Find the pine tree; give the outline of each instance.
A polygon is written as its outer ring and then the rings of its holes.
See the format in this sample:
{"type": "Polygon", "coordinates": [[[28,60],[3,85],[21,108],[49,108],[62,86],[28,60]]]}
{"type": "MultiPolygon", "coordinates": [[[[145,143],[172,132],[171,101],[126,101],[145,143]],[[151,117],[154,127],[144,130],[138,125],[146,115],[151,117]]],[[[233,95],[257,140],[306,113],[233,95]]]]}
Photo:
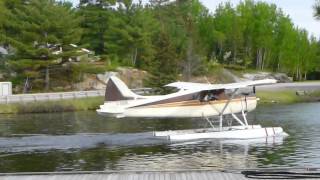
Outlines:
{"type": "Polygon", "coordinates": [[[2,1],[0,1],[0,42],[3,41],[4,37],[3,35],[4,33],[4,28],[6,17],[7,10],[5,6],[4,7],[4,2],[2,1]]]}
{"type": "Polygon", "coordinates": [[[121,60],[122,64],[123,64],[139,68],[146,69],[150,64],[151,58],[153,60],[154,48],[152,44],[152,39],[156,32],[158,28],[158,24],[157,22],[148,8],[143,8],[142,4],[134,4],[129,0],[119,6],[115,17],[118,17],[112,19],[110,29],[105,34],[106,41],[105,44],[106,50],[111,56],[116,57],[121,60]]]}
{"type": "Polygon", "coordinates": [[[151,77],[146,84],[152,87],[162,87],[168,83],[176,81],[176,80],[178,76],[178,63],[174,48],[171,41],[169,35],[162,31],[161,30],[155,42],[156,50],[155,57],[149,69],[150,74],[151,72],[151,77]]]}
{"type": "Polygon", "coordinates": [[[46,90],[49,90],[50,84],[50,67],[54,65],[57,67],[67,61],[70,57],[78,54],[75,49],[70,48],[70,44],[79,42],[81,35],[81,29],[78,27],[80,20],[77,16],[69,3],[61,3],[54,0],[30,0],[29,2],[24,4],[18,8],[14,8],[11,13],[16,14],[12,20],[15,24],[14,29],[17,33],[12,36],[10,42],[13,47],[17,49],[16,53],[10,64],[17,73],[26,77],[39,80],[43,79],[39,82],[44,82],[46,90]],[[56,51],[62,51],[59,53],[56,51]]]}
{"type": "Polygon", "coordinates": [[[81,25],[83,29],[83,35],[81,39],[81,44],[85,47],[89,48],[95,51],[96,54],[106,54],[105,47],[105,33],[109,30],[111,25],[110,22],[113,18],[118,18],[114,15],[114,11],[111,6],[115,5],[115,1],[110,0],[98,1],[94,4],[89,0],[80,1],[80,5],[78,13],[82,18],[81,25]]]}
{"type": "Polygon", "coordinates": [[[5,44],[1,44],[6,46],[7,40],[7,35],[11,33],[10,30],[11,30],[10,27],[11,26],[16,22],[11,22],[13,14],[10,13],[10,10],[18,5],[23,0],[13,0],[11,1],[7,0],[3,0],[1,1],[0,2],[0,44],[3,43],[5,44]]]}

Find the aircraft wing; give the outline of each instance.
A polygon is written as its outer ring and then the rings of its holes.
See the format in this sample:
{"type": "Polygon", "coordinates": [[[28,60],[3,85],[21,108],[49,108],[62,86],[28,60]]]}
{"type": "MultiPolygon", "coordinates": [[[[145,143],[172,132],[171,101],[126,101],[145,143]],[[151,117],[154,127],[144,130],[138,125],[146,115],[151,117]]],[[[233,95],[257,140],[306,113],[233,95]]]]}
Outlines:
{"type": "Polygon", "coordinates": [[[176,82],[165,85],[167,87],[174,87],[183,90],[198,90],[200,91],[205,90],[209,90],[228,89],[235,89],[248,87],[252,86],[256,86],[269,84],[273,84],[277,82],[276,80],[272,79],[265,79],[261,80],[247,81],[242,82],[225,84],[209,84],[201,83],[183,82],[176,82]]]}

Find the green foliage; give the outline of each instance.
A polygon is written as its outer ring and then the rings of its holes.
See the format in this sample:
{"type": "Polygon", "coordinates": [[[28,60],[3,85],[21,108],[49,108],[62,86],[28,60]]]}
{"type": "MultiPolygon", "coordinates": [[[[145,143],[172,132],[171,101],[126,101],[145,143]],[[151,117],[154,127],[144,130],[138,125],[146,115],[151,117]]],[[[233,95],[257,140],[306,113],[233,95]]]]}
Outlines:
{"type": "Polygon", "coordinates": [[[203,27],[207,25],[213,29],[211,34],[217,34],[214,36],[204,36],[209,38],[207,47],[213,47],[213,53],[208,53],[208,60],[213,59],[217,59],[220,63],[227,64],[232,64],[259,69],[259,70],[270,69],[277,71],[285,72],[295,77],[296,80],[303,80],[308,72],[314,71],[319,61],[317,54],[319,47],[317,48],[317,41],[314,37],[308,38],[309,36],[305,30],[296,28],[289,17],[284,14],[281,9],[278,9],[274,4],[270,4],[263,2],[256,2],[247,0],[240,3],[237,7],[232,7],[231,3],[220,4],[215,13],[209,17],[203,27]],[[208,19],[212,19],[210,22],[208,19]]]}
{"type": "Polygon", "coordinates": [[[303,96],[298,96],[294,90],[277,90],[273,91],[257,91],[257,97],[260,98],[260,102],[263,103],[278,103],[285,104],[303,102],[312,102],[319,101],[320,95],[320,91],[318,91],[310,92],[303,96]]]}
{"type": "Polygon", "coordinates": [[[90,5],[82,6],[82,3],[87,3],[83,1],[82,2],[78,11],[78,15],[83,18],[80,25],[83,29],[83,35],[80,42],[84,47],[89,48],[93,50],[98,54],[104,54],[105,52],[105,34],[109,29],[112,26],[110,22],[113,18],[115,18],[112,8],[110,6],[114,4],[112,3],[108,4],[104,6],[102,4],[96,5],[90,5]]]}
{"type": "MultiPolygon", "coordinates": [[[[198,0],[181,0],[172,2],[167,0],[150,0],[149,4],[144,6],[131,0],[98,0],[96,4],[86,0],[81,0],[79,6],[73,8],[70,3],[64,3],[54,0],[23,0],[1,0],[0,5],[0,44],[11,48],[14,55],[10,57],[9,65],[7,69],[16,72],[15,83],[21,83],[27,78],[31,79],[35,87],[49,87],[50,76],[55,83],[68,81],[70,85],[81,80],[84,73],[98,73],[107,70],[114,70],[119,66],[131,66],[149,71],[152,77],[149,82],[151,86],[160,86],[175,80],[179,77],[189,80],[193,76],[204,75],[216,67],[207,67],[213,64],[221,64],[217,70],[222,66],[243,71],[248,69],[267,70],[287,73],[296,80],[306,79],[309,72],[320,71],[319,62],[320,51],[319,40],[310,36],[306,30],[295,27],[288,15],[274,5],[259,1],[245,0],[234,6],[230,3],[221,3],[213,14],[198,0]],[[76,44],[91,50],[101,57],[103,65],[97,66],[89,61],[69,62],[70,58],[80,56],[79,48],[71,47],[70,44],[76,44]],[[62,53],[55,53],[61,46],[62,53]]],[[[319,2],[316,1],[315,9],[317,18],[319,16],[319,2]]]]}
{"type": "Polygon", "coordinates": [[[76,43],[80,40],[81,34],[81,29],[79,28],[80,18],[76,16],[75,12],[68,3],[59,3],[53,0],[32,0],[11,10],[11,13],[16,15],[8,17],[16,24],[10,26],[15,34],[7,35],[10,40],[10,45],[16,48],[16,52],[10,63],[12,69],[20,75],[34,79],[32,80],[44,79],[47,90],[49,87],[49,74],[52,65],[56,67],[68,61],[69,57],[79,54],[75,49],[70,48],[70,44],[76,43]],[[61,53],[57,53],[60,49],[61,53]]]}
{"type": "Polygon", "coordinates": [[[168,34],[164,33],[165,32],[160,32],[159,37],[155,43],[156,47],[158,47],[158,49],[156,49],[155,59],[151,65],[149,71],[150,73],[151,71],[151,78],[148,80],[147,85],[151,87],[161,87],[167,84],[176,80],[177,78],[178,72],[177,70],[178,62],[172,47],[172,43],[168,34]]]}
{"type": "Polygon", "coordinates": [[[104,36],[105,40],[105,52],[108,52],[109,55],[119,58],[121,63],[125,65],[145,69],[149,66],[153,58],[154,52],[154,48],[152,42],[153,35],[158,32],[158,24],[152,14],[151,10],[147,8],[143,8],[142,4],[133,4],[132,1],[127,1],[121,5],[120,3],[118,10],[114,12],[114,16],[117,17],[110,20],[110,26],[109,30],[105,32],[104,36]]]}
{"type": "Polygon", "coordinates": [[[260,102],[263,103],[296,103],[300,101],[300,97],[295,94],[295,91],[271,91],[273,92],[267,91],[257,91],[257,97],[260,98],[260,102]]]}
{"type": "Polygon", "coordinates": [[[314,5],[315,13],[315,17],[319,19],[320,19],[320,1],[318,0],[317,0],[315,6],[314,5]]]}
{"type": "Polygon", "coordinates": [[[8,12],[3,1],[0,1],[0,42],[4,41],[4,37],[5,38],[3,35],[4,31],[4,27],[6,23],[7,12],[8,12]]]}

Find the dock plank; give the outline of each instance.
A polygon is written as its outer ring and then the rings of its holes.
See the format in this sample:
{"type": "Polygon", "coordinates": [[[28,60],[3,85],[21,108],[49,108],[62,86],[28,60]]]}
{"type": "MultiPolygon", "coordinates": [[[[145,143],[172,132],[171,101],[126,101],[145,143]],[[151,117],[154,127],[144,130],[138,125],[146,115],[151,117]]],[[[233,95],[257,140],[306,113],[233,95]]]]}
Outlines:
{"type": "Polygon", "coordinates": [[[200,173],[199,176],[200,179],[203,180],[210,180],[206,175],[206,173],[200,173]]]}
{"type": "MultiPolygon", "coordinates": [[[[119,174],[110,174],[110,180],[119,180],[119,174]]],[[[109,179],[108,178],[108,180],[109,180],[109,179]]]]}
{"type": "Polygon", "coordinates": [[[170,176],[170,180],[176,180],[176,177],[174,173],[170,173],[169,176],[170,176]]]}
{"type": "Polygon", "coordinates": [[[165,176],[165,180],[170,180],[170,173],[166,173],[165,176]]]}
{"type": "Polygon", "coordinates": [[[17,174],[19,173],[13,174],[0,174],[0,180],[246,180],[247,178],[243,176],[240,172],[236,173],[229,173],[213,171],[165,171],[137,172],[132,171],[128,172],[70,172],[48,173],[33,173],[17,174]]]}

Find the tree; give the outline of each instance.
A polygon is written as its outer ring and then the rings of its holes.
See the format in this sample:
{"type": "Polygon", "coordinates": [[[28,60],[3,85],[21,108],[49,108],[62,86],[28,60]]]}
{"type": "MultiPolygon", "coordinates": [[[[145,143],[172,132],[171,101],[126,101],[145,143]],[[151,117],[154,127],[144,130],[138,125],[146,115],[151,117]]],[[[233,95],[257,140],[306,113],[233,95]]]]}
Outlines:
{"type": "Polygon", "coordinates": [[[215,50],[219,48],[220,43],[217,42],[219,38],[219,35],[217,31],[215,30],[214,19],[210,13],[209,12],[205,12],[201,18],[200,18],[198,26],[199,40],[200,43],[203,48],[203,53],[205,54],[206,58],[208,61],[213,60],[215,60],[217,57],[215,50]]]}
{"type": "Polygon", "coordinates": [[[221,4],[220,4],[215,13],[215,27],[217,31],[222,33],[227,37],[229,38],[225,39],[224,45],[226,46],[225,52],[228,51],[232,52],[232,61],[228,61],[228,60],[223,58],[223,55],[220,56],[220,62],[226,61],[223,63],[236,63],[238,49],[242,43],[243,39],[242,40],[241,29],[238,17],[237,17],[235,9],[232,7],[230,3],[226,3],[225,5],[221,4]]]}
{"type": "Polygon", "coordinates": [[[263,70],[265,66],[268,62],[269,59],[270,61],[270,53],[271,48],[274,44],[273,39],[274,36],[273,31],[275,27],[276,23],[277,12],[277,8],[274,4],[270,5],[266,3],[262,2],[258,2],[255,7],[255,17],[256,17],[254,22],[255,24],[254,36],[254,40],[256,52],[256,68],[259,69],[263,70]]]}
{"type": "MultiPolygon", "coordinates": [[[[14,27],[14,22],[10,21],[13,15],[13,14],[10,13],[10,8],[12,8],[16,5],[18,4],[18,0],[13,0],[11,1],[7,0],[4,0],[0,1],[0,47],[6,49],[6,51],[10,53],[9,40],[10,40],[8,36],[8,35],[13,34],[16,32],[12,30],[13,25],[14,27]]],[[[9,74],[10,70],[7,66],[8,59],[8,55],[3,55],[1,52],[0,55],[0,68],[2,73],[6,73],[9,74]]]]}
{"type": "Polygon", "coordinates": [[[319,70],[320,56],[318,56],[319,50],[320,50],[319,45],[317,40],[313,35],[310,39],[309,44],[307,51],[306,57],[306,61],[304,64],[304,69],[305,67],[303,74],[304,72],[303,79],[306,80],[307,80],[307,77],[308,73],[315,72],[319,70]]]}
{"type": "Polygon", "coordinates": [[[96,4],[92,3],[88,0],[80,0],[80,5],[78,13],[82,18],[81,24],[80,24],[83,31],[83,35],[80,42],[83,46],[94,50],[96,54],[106,54],[105,50],[105,34],[111,26],[110,21],[114,18],[118,18],[114,14],[115,11],[112,8],[113,5],[115,5],[115,0],[100,0],[96,2],[96,4]]]}
{"type": "Polygon", "coordinates": [[[148,81],[147,84],[152,87],[161,87],[167,84],[176,80],[177,79],[178,71],[178,61],[176,57],[176,54],[173,47],[172,48],[172,43],[168,34],[162,31],[159,34],[157,39],[155,43],[156,51],[155,57],[149,69],[150,74],[151,72],[151,77],[148,81]]]}
{"type": "Polygon", "coordinates": [[[314,5],[315,13],[315,17],[319,19],[320,19],[320,1],[318,0],[317,0],[315,6],[314,5]]]}
{"type": "Polygon", "coordinates": [[[283,16],[279,16],[281,17],[278,17],[277,23],[275,27],[275,34],[274,43],[275,43],[272,49],[273,60],[271,61],[270,65],[274,71],[279,71],[284,68],[283,67],[283,62],[285,62],[287,57],[288,58],[290,59],[294,58],[294,54],[292,47],[295,43],[294,26],[289,17],[283,16]]]}
{"type": "Polygon", "coordinates": [[[12,12],[16,16],[11,20],[15,23],[14,30],[18,33],[11,37],[10,43],[18,50],[11,61],[11,65],[18,74],[22,74],[26,77],[38,80],[45,79],[38,82],[44,82],[46,91],[50,89],[50,67],[54,65],[60,65],[67,61],[70,57],[78,54],[75,49],[70,47],[70,44],[79,42],[81,35],[81,29],[79,28],[80,18],[76,14],[70,3],[61,3],[54,0],[30,0],[29,2],[22,5],[21,7],[13,9],[12,12]]]}
{"type": "Polygon", "coordinates": [[[249,0],[245,0],[247,1],[240,2],[238,6],[236,8],[236,13],[240,15],[239,16],[238,18],[240,22],[238,24],[240,25],[243,38],[243,42],[242,40],[243,45],[242,52],[239,53],[243,55],[238,58],[242,60],[241,64],[245,66],[246,67],[249,65],[253,66],[252,58],[253,60],[254,58],[254,54],[253,50],[254,46],[254,39],[253,35],[255,28],[255,23],[253,23],[255,20],[255,5],[254,1],[249,0]]]}
{"type": "Polygon", "coordinates": [[[107,52],[110,57],[115,57],[120,60],[123,64],[139,68],[145,69],[149,66],[154,54],[154,48],[152,43],[152,39],[154,35],[158,32],[158,24],[152,13],[150,9],[146,8],[143,8],[142,4],[133,4],[131,0],[130,0],[120,3],[118,8],[116,12],[114,12],[116,18],[113,18],[110,22],[111,26],[109,30],[105,32],[105,52],[107,52]]]}
{"type": "Polygon", "coordinates": [[[6,22],[5,23],[6,18],[7,10],[5,6],[3,1],[0,1],[0,42],[4,40],[5,37],[3,36],[4,30],[4,26],[6,22]]]}
{"type": "Polygon", "coordinates": [[[175,2],[176,11],[178,12],[177,16],[180,20],[180,24],[183,28],[184,34],[185,35],[184,39],[183,59],[182,66],[183,74],[183,78],[188,81],[191,79],[191,76],[201,71],[202,63],[201,51],[203,43],[200,43],[199,32],[198,24],[201,20],[208,12],[207,8],[206,8],[197,0],[180,0],[175,2]]]}

